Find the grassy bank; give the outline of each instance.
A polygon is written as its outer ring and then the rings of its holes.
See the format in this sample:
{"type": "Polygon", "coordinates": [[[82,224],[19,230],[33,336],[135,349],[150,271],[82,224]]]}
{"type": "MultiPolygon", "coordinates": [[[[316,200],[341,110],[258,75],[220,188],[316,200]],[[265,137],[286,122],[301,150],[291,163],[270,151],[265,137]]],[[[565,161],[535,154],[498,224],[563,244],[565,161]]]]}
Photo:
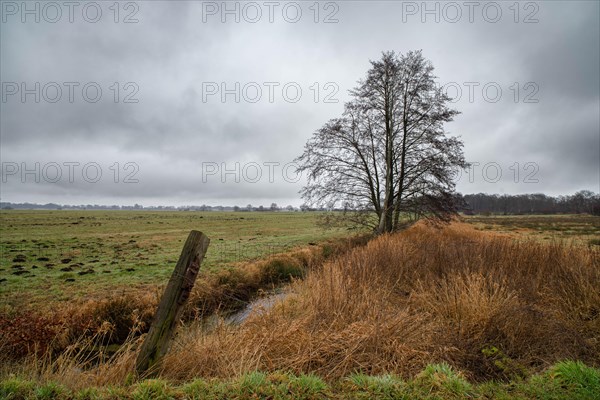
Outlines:
{"type": "MultiPolygon", "coordinates": [[[[102,351],[111,354],[123,344],[133,340],[148,330],[163,290],[155,286],[152,290],[141,290],[131,291],[76,302],[54,302],[51,309],[39,310],[30,305],[0,309],[0,361],[15,361],[27,356],[40,357],[56,357],[70,348],[85,349],[85,353],[102,351]]],[[[197,280],[183,311],[182,320],[188,323],[192,321],[203,321],[212,315],[226,315],[242,308],[250,301],[293,280],[303,278],[310,270],[320,266],[328,259],[342,254],[367,242],[370,236],[354,236],[343,238],[331,239],[305,247],[298,247],[284,253],[270,255],[254,261],[240,262],[216,270],[201,273],[197,280]]]]}
{"type": "Polygon", "coordinates": [[[579,362],[566,361],[558,363],[542,373],[520,380],[509,382],[470,383],[461,374],[445,364],[430,364],[414,378],[407,380],[391,375],[372,376],[360,374],[354,374],[333,382],[327,382],[314,375],[297,375],[282,372],[270,373],[252,372],[233,379],[196,379],[188,383],[177,385],[160,379],[148,380],[134,384],[116,387],[87,388],[79,390],[72,390],[54,382],[38,383],[14,377],[0,381],[0,396],[7,399],[124,399],[146,400],[180,399],[368,399],[461,399],[469,398],[500,399],[572,399],[591,400],[597,398],[600,391],[600,370],[588,367],[579,362]]]}
{"type": "Polygon", "coordinates": [[[231,377],[256,370],[288,370],[297,373],[314,373],[328,379],[336,379],[357,371],[373,375],[393,373],[406,377],[414,376],[428,364],[445,362],[464,372],[470,380],[509,379],[528,376],[564,359],[582,360],[596,367],[600,362],[600,291],[600,249],[559,242],[549,244],[536,241],[526,241],[480,232],[465,224],[455,224],[442,230],[419,225],[399,234],[383,236],[311,272],[305,279],[294,284],[289,297],[270,312],[259,315],[236,328],[224,325],[209,333],[191,329],[182,332],[176,345],[166,359],[161,377],[177,380],[188,380],[198,376],[231,377]]]}

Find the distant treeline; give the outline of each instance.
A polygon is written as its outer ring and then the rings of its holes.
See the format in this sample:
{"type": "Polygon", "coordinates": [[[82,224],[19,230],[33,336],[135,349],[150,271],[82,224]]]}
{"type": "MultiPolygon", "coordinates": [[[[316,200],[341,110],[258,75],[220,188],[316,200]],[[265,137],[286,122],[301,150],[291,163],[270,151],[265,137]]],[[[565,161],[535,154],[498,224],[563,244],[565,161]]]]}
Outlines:
{"type": "Polygon", "coordinates": [[[577,214],[586,213],[594,215],[600,215],[600,195],[587,190],[583,190],[571,195],[554,197],[539,193],[535,194],[508,195],[488,194],[481,193],[477,194],[470,194],[461,196],[466,203],[464,211],[467,214],[486,214],[490,213],[497,214],[577,214]]]}
{"type": "MultiPolygon", "coordinates": [[[[600,195],[587,190],[583,190],[571,195],[553,197],[539,193],[535,194],[505,195],[478,193],[478,194],[456,195],[458,201],[465,205],[460,209],[466,214],[575,214],[587,213],[594,215],[600,215],[600,195]]],[[[45,204],[0,202],[0,209],[88,210],[135,210],[158,211],[223,211],[246,212],[277,211],[343,211],[343,208],[308,207],[304,205],[297,207],[290,206],[281,207],[273,202],[269,207],[248,205],[244,206],[210,206],[206,205],[194,206],[144,206],[137,204],[132,206],[114,205],[63,205],[52,203],[45,204]]]]}
{"type": "MultiPolygon", "coordinates": [[[[258,212],[265,211],[300,211],[300,208],[289,205],[285,207],[279,207],[276,203],[272,203],[269,207],[248,205],[243,207],[237,206],[211,206],[207,205],[179,206],[144,206],[137,204],[132,206],[122,205],[100,205],[96,204],[66,205],[51,203],[42,204],[32,203],[22,203],[0,202],[0,209],[9,210],[15,209],[30,210],[129,210],[162,211],[232,211],[247,212],[254,211],[258,212]]],[[[302,212],[310,209],[302,207],[302,212]]],[[[323,208],[318,210],[325,210],[323,208]]]]}

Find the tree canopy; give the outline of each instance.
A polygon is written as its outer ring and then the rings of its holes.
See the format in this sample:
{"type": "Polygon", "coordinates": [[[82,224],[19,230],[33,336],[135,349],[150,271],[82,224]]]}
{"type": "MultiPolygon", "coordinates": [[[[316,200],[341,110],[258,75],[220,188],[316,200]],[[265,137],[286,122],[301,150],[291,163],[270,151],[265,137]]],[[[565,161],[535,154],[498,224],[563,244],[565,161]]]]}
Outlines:
{"type": "Polygon", "coordinates": [[[449,136],[444,129],[444,124],[451,121],[459,112],[449,107],[450,99],[436,82],[431,62],[425,59],[420,51],[411,51],[405,54],[384,51],[380,60],[373,61],[366,75],[350,93],[352,98],[345,106],[342,116],[330,120],[312,136],[305,146],[303,154],[297,158],[301,171],[308,173],[308,181],[301,193],[307,205],[335,207],[342,206],[353,212],[355,222],[370,224],[379,233],[389,232],[401,226],[401,215],[409,214],[415,218],[425,217],[446,221],[457,209],[453,178],[457,168],[467,168],[462,149],[463,144],[458,138],[449,136]]]}

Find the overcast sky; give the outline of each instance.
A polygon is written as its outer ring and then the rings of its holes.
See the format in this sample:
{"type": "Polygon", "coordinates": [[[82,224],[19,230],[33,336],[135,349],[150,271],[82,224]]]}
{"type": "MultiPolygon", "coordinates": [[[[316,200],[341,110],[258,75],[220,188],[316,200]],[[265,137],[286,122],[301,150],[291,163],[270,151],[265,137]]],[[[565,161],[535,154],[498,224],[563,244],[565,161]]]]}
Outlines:
{"type": "Polygon", "coordinates": [[[155,1],[121,2],[117,9],[112,1],[58,3],[2,1],[1,60],[2,101],[0,110],[2,181],[0,200],[13,202],[169,205],[209,204],[300,205],[299,192],[305,177],[295,175],[293,161],[313,132],[330,119],[340,115],[350,90],[384,50],[406,51],[421,49],[461,113],[447,128],[450,133],[462,137],[466,159],[475,164],[457,178],[459,192],[570,194],[583,188],[600,193],[600,86],[599,1],[467,2],[340,1],[336,2],[245,2],[155,1]]]}

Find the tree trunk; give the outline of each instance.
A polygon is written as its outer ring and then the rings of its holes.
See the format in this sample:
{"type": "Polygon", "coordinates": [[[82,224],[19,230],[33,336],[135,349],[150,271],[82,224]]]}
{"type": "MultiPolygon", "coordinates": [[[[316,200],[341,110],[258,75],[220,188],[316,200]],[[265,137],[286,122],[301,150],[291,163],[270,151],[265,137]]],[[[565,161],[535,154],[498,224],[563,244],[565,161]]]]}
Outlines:
{"type": "Polygon", "coordinates": [[[393,208],[388,206],[383,209],[380,217],[379,226],[377,230],[377,234],[388,233],[392,231],[393,213],[393,208]]]}

